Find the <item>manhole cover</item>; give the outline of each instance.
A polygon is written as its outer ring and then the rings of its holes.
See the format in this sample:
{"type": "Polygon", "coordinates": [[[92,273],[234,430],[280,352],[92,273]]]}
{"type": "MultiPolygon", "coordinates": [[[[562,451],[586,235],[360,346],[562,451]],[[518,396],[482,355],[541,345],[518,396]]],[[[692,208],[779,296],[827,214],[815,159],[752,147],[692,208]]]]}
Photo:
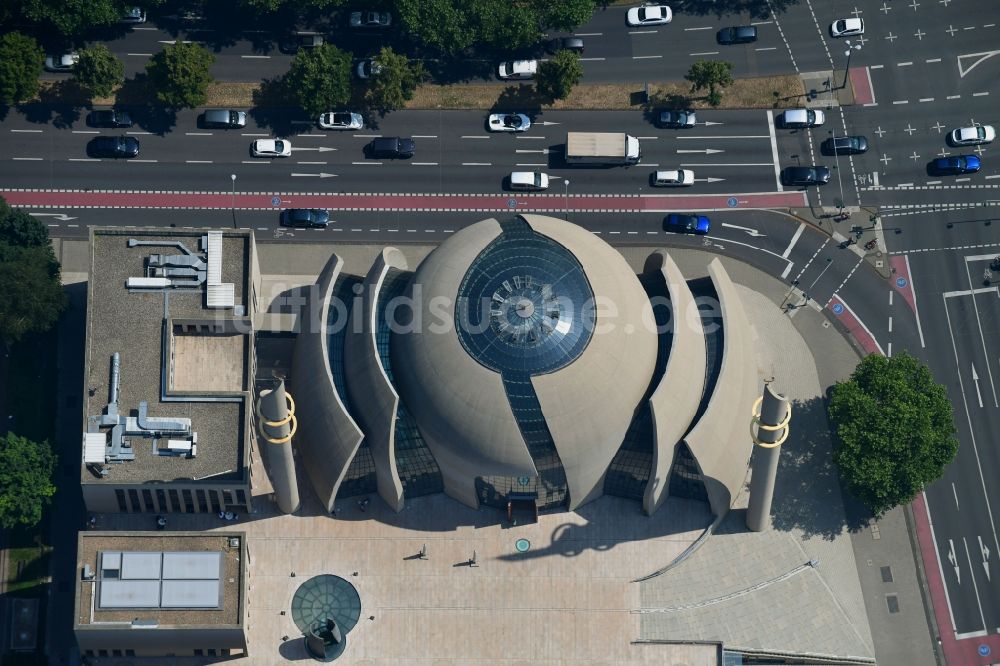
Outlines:
{"type": "Polygon", "coordinates": [[[528,539],[521,538],[515,541],[515,547],[517,551],[523,553],[529,550],[531,545],[528,539]]]}

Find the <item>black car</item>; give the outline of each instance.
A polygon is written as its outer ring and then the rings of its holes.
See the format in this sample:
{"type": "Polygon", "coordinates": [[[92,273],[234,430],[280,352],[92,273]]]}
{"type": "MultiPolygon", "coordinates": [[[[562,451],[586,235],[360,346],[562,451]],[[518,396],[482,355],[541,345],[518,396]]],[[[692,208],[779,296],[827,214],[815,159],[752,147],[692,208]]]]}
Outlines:
{"type": "Polygon", "coordinates": [[[279,50],[284,53],[289,54],[295,54],[301,49],[306,49],[315,48],[323,45],[325,42],[323,35],[313,34],[295,34],[285,37],[279,44],[279,50]]]}
{"type": "Polygon", "coordinates": [[[125,128],[132,128],[133,122],[128,113],[120,110],[111,109],[109,110],[95,110],[89,113],[87,119],[87,125],[94,127],[125,128]]]}
{"type": "Polygon", "coordinates": [[[280,225],[290,227],[307,227],[324,228],[328,225],[330,217],[329,212],[325,210],[315,209],[286,209],[281,212],[280,217],[280,225]]]}
{"type": "Polygon", "coordinates": [[[821,150],[824,155],[851,155],[865,153],[868,149],[868,141],[866,137],[862,136],[841,136],[827,138],[821,145],[821,150]]]}
{"type": "Polygon", "coordinates": [[[88,146],[88,154],[95,157],[124,158],[129,158],[138,157],[140,146],[139,142],[135,137],[127,136],[98,136],[91,140],[88,146]]]}
{"type": "Polygon", "coordinates": [[[717,42],[721,45],[743,44],[757,42],[757,28],[753,26],[733,26],[724,28],[718,31],[717,36],[717,42]]]}
{"type": "Polygon", "coordinates": [[[584,42],[582,38],[574,37],[553,38],[546,42],[546,51],[553,54],[560,50],[569,50],[581,54],[584,52],[584,42]]]}
{"type": "Polygon", "coordinates": [[[229,109],[207,109],[201,117],[201,127],[206,128],[233,129],[245,127],[247,120],[247,115],[245,111],[241,111],[229,109]]]}
{"type": "Polygon", "coordinates": [[[393,137],[381,137],[373,140],[369,145],[368,151],[370,156],[374,158],[387,158],[391,159],[402,158],[409,158],[413,156],[415,151],[415,146],[414,142],[411,138],[393,137]]]}
{"type": "Polygon", "coordinates": [[[831,175],[829,168],[822,166],[813,166],[809,167],[787,167],[781,173],[781,180],[784,185],[795,186],[801,186],[818,185],[828,183],[831,175]]]}

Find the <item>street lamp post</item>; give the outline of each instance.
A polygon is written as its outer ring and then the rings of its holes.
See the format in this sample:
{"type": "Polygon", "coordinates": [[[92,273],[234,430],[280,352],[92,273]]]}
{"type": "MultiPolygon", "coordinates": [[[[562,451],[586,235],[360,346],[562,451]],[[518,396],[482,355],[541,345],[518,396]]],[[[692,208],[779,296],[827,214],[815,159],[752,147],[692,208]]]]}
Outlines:
{"type": "Polygon", "coordinates": [[[235,185],[237,178],[237,174],[231,174],[232,188],[231,208],[231,212],[233,223],[233,227],[236,228],[235,205],[235,185]]]}
{"type": "Polygon", "coordinates": [[[855,51],[859,51],[863,48],[861,44],[852,45],[849,39],[844,41],[847,47],[845,54],[847,58],[845,69],[844,81],[841,88],[846,88],[847,81],[849,74],[850,61],[852,53],[855,51]]]}
{"type": "Polygon", "coordinates": [[[568,187],[570,183],[569,179],[564,179],[565,195],[565,218],[568,222],[568,187]]]}

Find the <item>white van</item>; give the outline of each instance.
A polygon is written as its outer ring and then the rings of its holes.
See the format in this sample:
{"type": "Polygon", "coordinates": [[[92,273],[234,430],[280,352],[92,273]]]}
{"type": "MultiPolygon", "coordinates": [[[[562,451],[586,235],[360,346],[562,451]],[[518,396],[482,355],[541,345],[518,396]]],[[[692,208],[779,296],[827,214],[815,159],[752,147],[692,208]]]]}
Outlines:
{"type": "Polygon", "coordinates": [[[514,190],[535,191],[539,191],[546,190],[549,185],[549,178],[547,174],[540,172],[512,172],[509,177],[510,189],[514,190]]]}
{"type": "Polygon", "coordinates": [[[791,109],[784,112],[782,118],[782,127],[788,129],[795,129],[811,127],[817,127],[823,125],[825,121],[825,115],[822,110],[816,109],[791,109]]]}

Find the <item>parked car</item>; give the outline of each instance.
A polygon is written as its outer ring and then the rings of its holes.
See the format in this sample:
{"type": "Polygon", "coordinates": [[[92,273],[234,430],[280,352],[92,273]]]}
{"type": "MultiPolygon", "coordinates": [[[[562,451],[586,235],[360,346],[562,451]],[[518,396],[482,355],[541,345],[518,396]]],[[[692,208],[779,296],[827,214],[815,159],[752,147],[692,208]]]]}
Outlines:
{"type": "Polygon", "coordinates": [[[681,233],[691,233],[701,235],[709,233],[710,229],[710,221],[707,216],[690,214],[671,213],[664,219],[664,225],[666,230],[681,233]]]}
{"type": "Polygon", "coordinates": [[[530,128],[531,122],[527,115],[516,113],[508,114],[506,113],[499,113],[495,114],[490,114],[488,118],[488,129],[492,132],[523,132],[530,128]]]}
{"type": "Polygon", "coordinates": [[[791,167],[787,167],[781,171],[781,180],[784,185],[793,186],[805,186],[825,184],[829,182],[831,174],[829,168],[822,166],[814,166],[805,167],[801,166],[791,167]]]}
{"type": "Polygon", "coordinates": [[[864,33],[865,26],[862,18],[847,18],[838,20],[832,23],[830,27],[830,34],[834,37],[844,37],[860,35],[864,33]]]}
{"type": "Polygon", "coordinates": [[[981,161],[979,157],[974,155],[962,155],[958,156],[937,158],[929,164],[929,170],[932,175],[959,175],[979,172],[981,168],[981,161]]]}
{"type": "Polygon", "coordinates": [[[549,179],[548,175],[542,172],[519,172],[512,172],[508,178],[508,186],[510,190],[525,191],[542,191],[547,189],[549,185],[549,179]]]}
{"type": "Polygon", "coordinates": [[[354,28],[384,28],[391,25],[391,14],[387,12],[371,11],[355,11],[350,14],[350,26],[354,28]]]}
{"type": "Polygon", "coordinates": [[[132,7],[127,9],[124,15],[117,21],[121,24],[140,24],[146,22],[146,12],[140,7],[132,7]]]}
{"type": "Polygon", "coordinates": [[[202,127],[208,128],[231,129],[245,127],[247,120],[247,114],[243,111],[228,109],[208,109],[203,114],[201,118],[202,127]]]}
{"type": "Polygon", "coordinates": [[[324,36],[317,34],[296,34],[285,37],[279,44],[279,50],[284,53],[289,54],[294,54],[303,49],[315,48],[321,46],[325,43],[324,36]]]}
{"type": "Polygon", "coordinates": [[[961,146],[987,144],[992,142],[995,138],[995,131],[993,127],[989,125],[975,125],[970,127],[958,128],[949,133],[948,138],[950,144],[954,146],[961,146]]]}
{"type": "Polygon", "coordinates": [[[381,71],[381,65],[372,59],[366,59],[359,62],[356,71],[358,77],[362,79],[368,79],[379,74],[381,71]]]}
{"type": "Polygon", "coordinates": [[[289,141],[285,139],[277,138],[279,139],[259,139],[252,142],[251,147],[251,153],[253,157],[272,158],[291,156],[292,151],[292,147],[289,141]]]}
{"type": "Polygon", "coordinates": [[[733,26],[724,28],[718,31],[717,36],[717,42],[721,45],[726,45],[743,44],[756,42],[758,37],[756,26],[733,26]]]}
{"type": "Polygon", "coordinates": [[[554,54],[560,50],[570,50],[582,54],[584,51],[584,39],[577,37],[550,38],[546,43],[545,48],[550,54],[554,54]]]}
{"type": "Polygon", "coordinates": [[[140,146],[139,142],[135,137],[127,136],[98,136],[91,140],[88,145],[88,154],[94,157],[123,158],[133,158],[139,156],[140,146]]]}
{"type": "Polygon", "coordinates": [[[825,121],[825,115],[823,111],[818,109],[790,109],[783,112],[781,119],[781,127],[788,129],[795,129],[811,127],[817,127],[823,125],[825,121]]]}
{"type": "Polygon", "coordinates": [[[361,114],[343,111],[345,112],[329,112],[319,115],[318,124],[321,129],[332,130],[349,130],[362,129],[364,122],[361,114]]]}
{"type": "Polygon", "coordinates": [[[413,156],[415,152],[415,144],[412,138],[394,137],[380,137],[375,139],[368,145],[368,153],[370,157],[394,159],[398,158],[407,159],[413,156]]]}
{"type": "Polygon", "coordinates": [[[114,109],[108,109],[106,110],[94,110],[89,113],[87,117],[87,125],[94,127],[125,128],[129,128],[133,126],[133,122],[130,116],[127,112],[114,109]]]}
{"type": "Polygon", "coordinates": [[[534,77],[537,72],[538,63],[537,60],[519,60],[515,61],[509,61],[501,63],[498,68],[498,75],[500,79],[509,80],[530,79],[534,77]]]}
{"type": "Polygon", "coordinates": [[[837,136],[826,139],[821,145],[821,153],[828,155],[848,155],[861,154],[867,152],[869,146],[867,138],[863,136],[837,136]]]}
{"type": "Polygon", "coordinates": [[[319,209],[286,209],[281,212],[280,217],[280,226],[293,227],[318,228],[323,228],[327,226],[329,222],[330,216],[328,211],[319,209]]]}
{"type": "Polygon", "coordinates": [[[672,13],[670,7],[666,5],[642,5],[644,6],[630,8],[627,13],[627,24],[633,27],[663,25],[670,23],[672,19],[672,13]]]}
{"type": "Polygon", "coordinates": [[[694,180],[694,172],[691,170],[685,170],[661,170],[655,171],[652,175],[652,186],[657,187],[670,187],[689,186],[693,184],[694,180]]]}
{"type": "Polygon", "coordinates": [[[45,70],[51,72],[71,72],[79,61],[79,54],[72,52],[59,55],[50,55],[46,57],[44,64],[45,70]]]}
{"type": "Polygon", "coordinates": [[[696,123],[696,113],[692,111],[669,110],[660,112],[658,118],[658,122],[661,127],[668,128],[693,128],[696,123]]]}

